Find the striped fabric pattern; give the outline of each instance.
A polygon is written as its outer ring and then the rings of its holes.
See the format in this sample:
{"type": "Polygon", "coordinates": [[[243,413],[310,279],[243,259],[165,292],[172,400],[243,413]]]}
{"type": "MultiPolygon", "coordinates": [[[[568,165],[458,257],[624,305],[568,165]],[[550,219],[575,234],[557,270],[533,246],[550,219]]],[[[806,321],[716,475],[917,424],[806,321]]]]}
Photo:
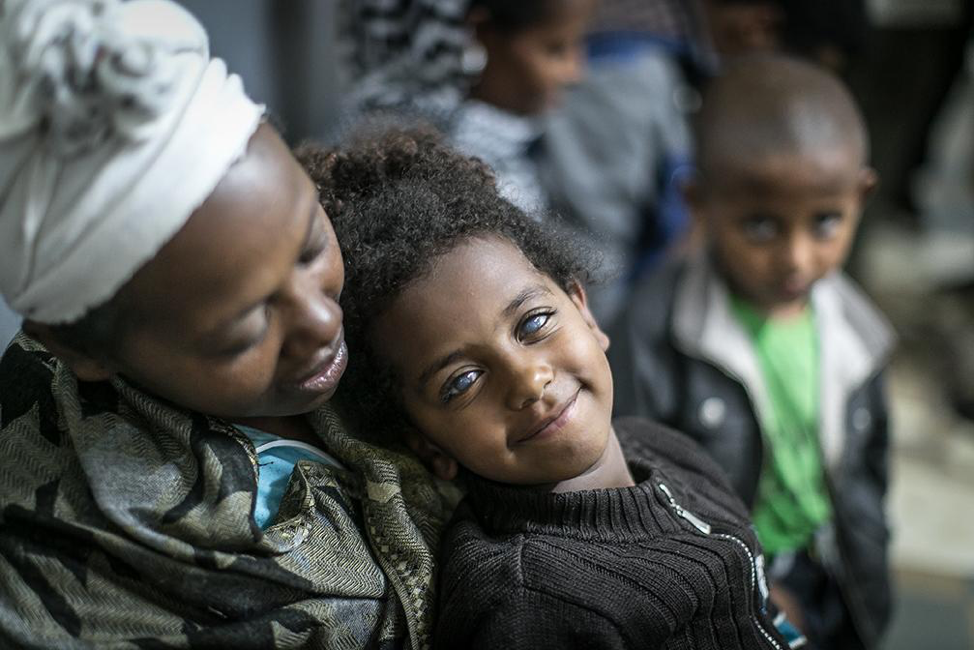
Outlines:
{"type": "Polygon", "coordinates": [[[373,447],[346,434],[337,416],[326,408],[308,415],[324,450],[338,459],[346,469],[300,460],[271,527],[262,532],[252,518],[257,483],[254,447],[247,437],[225,422],[175,408],[118,379],[100,383],[78,382],[71,372],[41,345],[20,334],[0,362],[0,648],[232,648],[239,649],[428,647],[432,618],[434,561],[440,531],[450,513],[450,502],[419,463],[407,455],[373,447]]]}

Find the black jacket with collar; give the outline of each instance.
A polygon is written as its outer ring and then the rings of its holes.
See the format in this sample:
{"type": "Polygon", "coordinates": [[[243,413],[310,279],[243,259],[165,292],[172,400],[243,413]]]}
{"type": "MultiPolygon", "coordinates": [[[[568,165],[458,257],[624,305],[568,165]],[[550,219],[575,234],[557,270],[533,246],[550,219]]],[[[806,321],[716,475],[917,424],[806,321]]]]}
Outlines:
{"type": "MultiPolygon", "coordinates": [[[[660,269],[638,286],[627,310],[610,336],[612,343],[609,353],[615,384],[615,415],[637,415],[658,420],[690,435],[711,453],[748,506],[753,507],[765,451],[759,413],[771,406],[751,342],[732,316],[724,283],[703,256],[660,269]]],[[[887,558],[889,534],[883,507],[888,477],[888,415],[882,374],[893,344],[892,332],[878,313],[846,277],[836,273],[816,283],[811,297],[819,336],[821,372],[820,439],[834,516],[829,535],[820,536],[818,549],[825,564],[837,575],[857,630],[866,647],[876,647],[889,618],[891,600],[887,558]]]]}

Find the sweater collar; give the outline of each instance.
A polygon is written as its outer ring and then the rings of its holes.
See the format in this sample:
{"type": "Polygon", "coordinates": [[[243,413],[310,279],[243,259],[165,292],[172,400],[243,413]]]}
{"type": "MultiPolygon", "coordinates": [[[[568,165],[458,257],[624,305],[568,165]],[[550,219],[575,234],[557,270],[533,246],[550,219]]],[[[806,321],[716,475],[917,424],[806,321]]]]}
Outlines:
{"type": "Polygon", "coordinates": [[[630,470],[637,485],[626,488],[599,489],[557,493],[502,484],[472,475],[468,479],[468,497],[482,525],[488,532],[498,534],[524,533],[543,534],[597,541],[629,542],[653,537],[680,528],[666,504],[666,497],[659,487],[659,483],[667,481],[665,474],[650,460],[632,457],[628,452],[630,470]]]}

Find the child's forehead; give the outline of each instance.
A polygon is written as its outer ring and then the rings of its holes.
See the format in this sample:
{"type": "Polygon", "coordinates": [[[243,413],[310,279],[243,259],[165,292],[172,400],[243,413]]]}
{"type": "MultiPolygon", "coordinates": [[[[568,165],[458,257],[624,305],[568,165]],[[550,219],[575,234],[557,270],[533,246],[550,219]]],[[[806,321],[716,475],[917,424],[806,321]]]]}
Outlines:
{"type": "Polygon", "coordinates": [[[706,191],[727,195],[765,196],[786,193],[816,193],[831,194],[856,190],[858,175],[864,166],[855,148],[844,144],[834,143],[807,148],[797,147],[746,151],[740,150],[720,157],[702,170],[700,181],[706,191]]]}
{"type": "Polygon", "coordinates": [[[514,284],[527,281],[542,282],[556,284],[555,280],[537,268],[520,247],[506,237],[496,235],[484,234],[459,240],[450,248],[439,255],[432,265],[432,269],[418,284],[425,284],[425,291],[441,291],[446,285],[455,284],[458,279],[464,278],[475,287],[482,287],[489,282],[514,284]]]}

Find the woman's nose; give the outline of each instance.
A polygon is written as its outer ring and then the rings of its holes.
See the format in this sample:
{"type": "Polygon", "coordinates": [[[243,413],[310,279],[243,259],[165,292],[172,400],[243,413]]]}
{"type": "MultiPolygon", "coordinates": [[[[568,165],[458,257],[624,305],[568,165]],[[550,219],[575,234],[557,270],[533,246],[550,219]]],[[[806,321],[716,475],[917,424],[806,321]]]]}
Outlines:
{"type": "Polygon", "coordinates": [[[297,357],[305,357],[313,355],[323,347],[333,344],[338,339],[342,326],[342,310],[335,300],[322,291],[319,277],[296,277],[286,298],[286,305],[283,309],[287,330],[283,346],[285,355],[297,357]]]}

